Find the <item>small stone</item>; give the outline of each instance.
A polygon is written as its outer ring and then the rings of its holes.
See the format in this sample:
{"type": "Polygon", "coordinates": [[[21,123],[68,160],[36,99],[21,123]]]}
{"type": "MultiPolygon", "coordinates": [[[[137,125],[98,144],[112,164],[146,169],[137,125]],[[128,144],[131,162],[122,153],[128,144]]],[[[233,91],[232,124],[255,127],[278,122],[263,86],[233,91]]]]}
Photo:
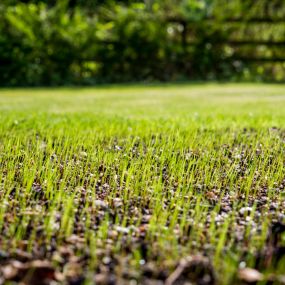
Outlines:
{"type": "Polygon", "coordinates": [[[253,210],[252,209],[251,207],[244,207],[240,209],[239,213],[242,215],[246,214],[244,213],[249,213],[253,210]]]}
{"type": "Polygon", "coordinates": [[[240,279],[249,283],[252,283],[260,281],[263,279],[263,274],[262,274],[258,271],[256,269],[248,268],[243,268],[239,270],[238,275],[239,279],[240,279]]]}
{"type": "Polygon", "coordinates": [[[95,206],[101,208],[106,209],[108,207],[107,203],[101,200],[95,200],[95,206]]]}
{"type": "Polygon", "coordinates": [[[116,231],[120,232],[118,233],[128,234],[130,230],[128,229],[130,228],[123,227],[121,226],[117,226],[115,227],[116,231]]]}
{"type": "Polygon", "coordinates": [[[82,151],[79,153],[80,158],[86,158],[88,155],[86,152],[82,151]]]}

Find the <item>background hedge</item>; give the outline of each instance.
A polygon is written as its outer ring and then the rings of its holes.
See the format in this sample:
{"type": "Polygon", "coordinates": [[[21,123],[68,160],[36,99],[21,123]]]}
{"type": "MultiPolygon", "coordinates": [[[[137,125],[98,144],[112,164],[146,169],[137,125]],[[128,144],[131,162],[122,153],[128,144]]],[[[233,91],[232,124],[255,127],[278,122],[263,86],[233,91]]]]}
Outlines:
{"type": "Polygon", "coordinates": [[[285,0],[189,0],[102,1],[84,0],[43,1],[37,0],[26,1],[2,0],[0,6],[0,86],[25,86],[79,84],[92,84],[110,82],[202,80],[214,79],[223,80],[252,80],[285,81],[285,0]]]}

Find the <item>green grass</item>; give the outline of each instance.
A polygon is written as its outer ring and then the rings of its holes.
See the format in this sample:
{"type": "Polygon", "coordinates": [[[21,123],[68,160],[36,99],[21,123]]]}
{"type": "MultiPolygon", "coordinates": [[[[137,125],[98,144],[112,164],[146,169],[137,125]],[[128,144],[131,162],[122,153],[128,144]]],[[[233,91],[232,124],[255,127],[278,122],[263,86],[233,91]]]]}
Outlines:
{"type": "Polygon", "coordinates": [[[121,284],[148,284],[149,280],[165,280],[183,257],[205,254],[213,265],[218,284],[238,284],[237,273],[240,266],[255,268],[265,274],[261,285],[273,273],[275,282],[285,267],[285,258],[273,259],[269,249],[277,250],[284,247],[284,234],[274,243],[270,228],[278,222],[284,223],[285,191],[285,85],[247,84],[200,84],[194,85],[174,85],[141,87],[121,86],[94,88],[29,89],[0,90],[0,239],[1,251],[8,255],[8,259],[0,259],[1,264],[7,265],[10,259],[19,259],[19,250],[35,259],[49,260],[66,281],[84,276],[86,284],[98,274],[112,276],[121,284]],[[146,277],[146,268],[151,268],[151,276],[146,277]],[[127,283],[134,279],[138,283],[127,283]]]}

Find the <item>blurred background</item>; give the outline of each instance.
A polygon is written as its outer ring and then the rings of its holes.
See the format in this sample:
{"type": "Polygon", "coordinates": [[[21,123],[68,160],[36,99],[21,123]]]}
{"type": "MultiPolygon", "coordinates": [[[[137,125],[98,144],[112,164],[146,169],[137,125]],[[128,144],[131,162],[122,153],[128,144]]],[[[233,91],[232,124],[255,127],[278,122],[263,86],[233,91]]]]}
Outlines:
{"type": "Polygon", "coordinates": [[[101,83],[132,82],[188,81],[211,80],[238,81],[254,81],[285,82],[285,0],[162,0],[120,1],[108,0],[104,1],[94,0],[22,0],[0,0],[0,86],[45,86],[68,85],[91,85],[101,83]]]}

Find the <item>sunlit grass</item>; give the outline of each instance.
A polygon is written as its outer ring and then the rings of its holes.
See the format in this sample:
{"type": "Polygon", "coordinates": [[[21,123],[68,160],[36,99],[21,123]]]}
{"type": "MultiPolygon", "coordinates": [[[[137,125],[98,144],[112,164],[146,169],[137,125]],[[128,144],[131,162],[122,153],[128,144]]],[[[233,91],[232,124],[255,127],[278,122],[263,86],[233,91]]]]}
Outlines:
{"type": "Polygon", "coordinates": [[[41,259],[50,259],[59,271],[63,272],[63,265],[58,257],[61,247],[72,244],[72,254],[83,257],[79,274],[90,277],[103,263],[108,269],[107,257],[116,261],[114,275],[122,279],[125,271],[130,273],[127,279],[143,280],[143,267],[150,262],[155,268],[170,274],[182,257],[199,253],[207,255],[213,264],[220,284],[230,284],[235,277],[241,262],[245,262],[247,267],[254,267],[263,272],[281,274],[284,263],[284,257],[274,265],[262,266],[256,264],[257,255],[269,247],[268,240],[271,224],[284,220],[285,194],[284,190],[285,134],[285,85],[217,84],[200,85],[172,85],[168,86],[55,89],[20,89],[0,91],[0,207],[1,250],[12,253],[19,248],[41,259]]]}

